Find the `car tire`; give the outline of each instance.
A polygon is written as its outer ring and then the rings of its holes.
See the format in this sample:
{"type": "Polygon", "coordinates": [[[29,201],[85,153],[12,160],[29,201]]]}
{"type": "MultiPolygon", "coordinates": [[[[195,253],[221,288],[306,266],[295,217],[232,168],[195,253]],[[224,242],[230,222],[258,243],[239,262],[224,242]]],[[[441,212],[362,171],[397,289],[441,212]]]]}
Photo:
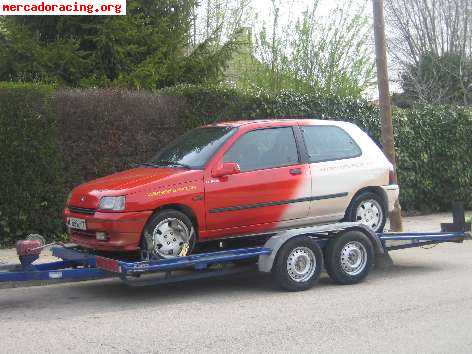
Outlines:
{"type": "Polygon", "coordinates": [[[298,237],[286,242],[279,250],[271,272],[274,282],[280,287],[289,291],[301,291],[309,289],[318,281],[323,264],[323,255],[321,250],[316,241],[307,237],[298,237]],[[297,269],[297,261],[302,260],[302,269],[297,269]]]}
{"type": "Polygon", "coordinates": [[[187,215],[177,210],[172,209],[168,209],[157,212],[153,215],[145,226],[141,240],[141,259],[145,260],[170,258],[189,255],[192,251],[195,245],[196,239],[196,233],[193,223],[187,215]]]}
{"type": "Polygon", "coordinates": [[[361,231],[349,231],[335,237],[329,241],[326,250],[325,267],[328,274],[333,281],[339,284],[348,285],[361,282],[369,273],[374,261],[374,250],[371,242],[367,236],[361,231]]]}
{"type": "Polygon", "coordinates": [[[378,194],[370,192],[362,192],[352,200],[347,212],[346,221],[356,222],[360,222],[370,227],[375,232],[382,232],[386,223],[388,211],[385,201],[378,194]]]}

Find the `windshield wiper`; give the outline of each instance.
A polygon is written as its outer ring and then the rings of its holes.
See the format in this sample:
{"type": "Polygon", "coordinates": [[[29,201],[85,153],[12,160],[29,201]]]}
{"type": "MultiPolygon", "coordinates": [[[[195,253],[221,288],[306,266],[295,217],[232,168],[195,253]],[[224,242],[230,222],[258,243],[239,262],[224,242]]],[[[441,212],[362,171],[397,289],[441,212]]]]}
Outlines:
{"type": "Polygon", "coordinates": [[[133,162],[132,167],[152,167],[156,168],[161,166],[158,165],[153,163],[147,162],[144,162],[140,163],[134,163],[133,162]]]}
{"type": "Polygon", "coordinates": [[[171,166],[175,166],[182,167],[188,169],[193,169],[189,165],[177,162],[169,161],[159,161],[155,162],[156,165],[171,166]]]}
{"type": "Polygon", "coordinates": [[[158,161],[156,162],[146,162],[138,164],[138,166],[155,167],[155,168],[162,167],[171,166],[175,166],[182,167],[188,169],[192,169],[191,166],[177,162],[167,161],[158,161]]]}

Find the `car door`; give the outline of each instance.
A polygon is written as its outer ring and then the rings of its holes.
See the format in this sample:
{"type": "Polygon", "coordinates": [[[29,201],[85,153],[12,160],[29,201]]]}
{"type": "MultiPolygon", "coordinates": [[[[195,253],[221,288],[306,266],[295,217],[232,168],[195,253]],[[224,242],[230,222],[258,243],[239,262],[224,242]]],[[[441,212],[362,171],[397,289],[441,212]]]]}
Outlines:
{"type": "MultiPolygon", "coordinates": [[[[301,164],[292,127],[279,127],[253,130],[245,133],[225,152],[221,162],[234,162],[239,164],[240,173],[205,182],[206,220],[208,230],[226,230],[224,235],[256,232],[269,230],[277,227],[278,222],[306,217],[308,213],[311,184],[308,166],[301,164]]],[[[222,236],[213,232],[214,237],[222,236]]]]}
{"type": "Polygon", "coordinates": [[[362,157],[362,150],[348,133],[342,127],[331,125],[307,125],[300,127],[307,151],[311,177],[312,198],[309,215],[316,222],[322,222],[342,219],[353,194],[362,183],[362,170],[364,163],[362,157]]]}

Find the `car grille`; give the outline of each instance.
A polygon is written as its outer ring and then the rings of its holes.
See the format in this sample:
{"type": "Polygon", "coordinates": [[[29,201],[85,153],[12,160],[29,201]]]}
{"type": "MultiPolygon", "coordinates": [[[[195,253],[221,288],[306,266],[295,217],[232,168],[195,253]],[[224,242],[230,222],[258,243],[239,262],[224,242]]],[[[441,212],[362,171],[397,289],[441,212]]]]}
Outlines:
{"type": "Polygon", "coordinates": [[[91,215],[95,214],[96,209],[84,208],[72,206],[68,206],[68,208],[71,212],[80,214],[84,214],[91,215]]]}

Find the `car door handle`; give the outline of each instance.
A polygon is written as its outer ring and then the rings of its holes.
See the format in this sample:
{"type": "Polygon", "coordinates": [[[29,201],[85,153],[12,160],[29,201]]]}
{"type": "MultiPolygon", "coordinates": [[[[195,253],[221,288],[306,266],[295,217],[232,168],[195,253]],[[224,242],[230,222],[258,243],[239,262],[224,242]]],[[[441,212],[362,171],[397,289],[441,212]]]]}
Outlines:
{"type": "Polygon", "coordinates": [[[289,173],[292,175],[300,175],[302,174],[302,170],[299,168],[293,168],[289,170],[289,173]]]}

